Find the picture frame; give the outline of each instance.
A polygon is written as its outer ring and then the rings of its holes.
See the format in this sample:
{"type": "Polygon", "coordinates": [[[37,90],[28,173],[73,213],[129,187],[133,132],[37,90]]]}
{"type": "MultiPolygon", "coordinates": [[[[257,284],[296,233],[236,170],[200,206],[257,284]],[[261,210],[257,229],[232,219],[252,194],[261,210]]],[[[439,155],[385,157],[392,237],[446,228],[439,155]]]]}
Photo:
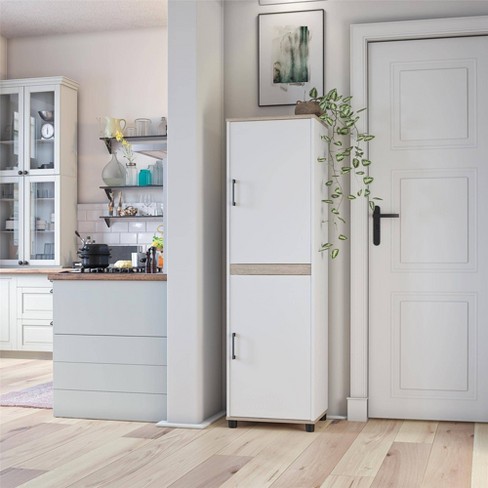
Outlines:
{"type": "Polygon", "coordinates": [[[324,85],[324,25],[325,13],[323,9],[314,10],[258,14],[258,106],[262,107],[266,106],[295,105],[297,101],[307,99],[309,92],[314,86],[319,94],[323,93],[324,85]]]}
{"type": "Polygon", "coordinates": [[[296,3],[306,2],[313,1],[317,1],[315,0],[259,0],[259,4],[262,5],[273,5],[277,4],[296,3]]]}

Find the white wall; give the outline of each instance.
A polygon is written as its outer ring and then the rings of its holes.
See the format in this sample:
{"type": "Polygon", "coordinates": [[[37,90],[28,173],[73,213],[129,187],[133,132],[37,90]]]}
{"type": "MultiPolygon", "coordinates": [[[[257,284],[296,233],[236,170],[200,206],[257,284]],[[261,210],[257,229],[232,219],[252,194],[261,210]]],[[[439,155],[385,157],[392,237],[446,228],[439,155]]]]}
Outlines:
{"type": "MultiPolygon", "coordinates": [[[[480,15],[488,15],[488,2],[472,1],[423,1],[366,1],[331,0],[270,6],[260,6],[258,0],[227,0],[225,8],[225,118],[238,117],[292,114],[295,107],[257,107],[258,72],[257,15],[263,13],[302,10],[325,9],[325,92],[334,87],[343,93],[349,93],[349,30],[351,24],[372,22],[480,15]]],[[[346,415],[346,398],[349,394],[349,255],[346,247],[340,257],[331,263],[329,276],[330,296],[329,329],[330,333],[329,360],[329,415],[346,415]]]]}
{"type": "Polygon", "coordinates": [[[166,256],[168,265],[168,381],[168,421],[173,423],[197,424],[222,410],[222,302],[223,204],[224,139],[223,106],[223,14],[221,0],[170,0],[168,6],[169,83],[168,90],[170,130],[168,144],[168,203],[166,256]]]}
{"type": "MultiPolygon", "coordinates": [[[[12,39],[7,42],[8,61],[7,66],[8,78],[19,78],[64,75],[80,83],[78,102],[79,137],[78,142],[78,203],[106,202],[105,194],[98,187],[103,184],[100,173],[110,157],[99,137],[99,125],[96,117],[107,115],[127,119],[128,124],[138,117],[152,118],[156,127],[158,118],[167,114],[167,29],[149,29],[99,33],[80,34],[12,39]]],[[[139,157],[140,164],[147,164],[147,159],[139,157]]]]}
{"type": "Polygon", "coordinates": [[[7,39],[0,35],[0,79],[6,79],[7,77],[7,39]]]}

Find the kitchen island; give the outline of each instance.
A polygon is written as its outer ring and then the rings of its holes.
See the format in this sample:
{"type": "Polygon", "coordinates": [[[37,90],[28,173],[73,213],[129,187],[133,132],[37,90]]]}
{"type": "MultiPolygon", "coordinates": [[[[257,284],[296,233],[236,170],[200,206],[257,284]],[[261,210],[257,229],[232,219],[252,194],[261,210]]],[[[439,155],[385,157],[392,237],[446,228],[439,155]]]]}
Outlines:
{"type": "Polygon", "coordinates": [[[58,272],[47,276],[53,281],[54,295],[54,340],[53,349],[54,371],[54,398],[53,412],[56,417],[147,421],[158,421],[166,419],[167,318],[166,285],[167,275],[160,273],[100,273],[58,272]]]}

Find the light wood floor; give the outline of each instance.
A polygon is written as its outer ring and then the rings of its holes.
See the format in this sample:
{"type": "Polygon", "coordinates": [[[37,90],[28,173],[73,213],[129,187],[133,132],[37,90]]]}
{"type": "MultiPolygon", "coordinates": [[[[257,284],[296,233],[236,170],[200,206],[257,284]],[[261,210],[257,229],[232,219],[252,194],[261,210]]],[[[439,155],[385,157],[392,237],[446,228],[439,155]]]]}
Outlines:
{"type": "MultiPolygon", "coordinates": [[[[443,488],[488,488],[488,424],[375,420],[364,423],[341,421],[319,422],[314,433],[306,433],[302,426],[273,424],[240,423],[237,429],[229,429],[223,419],[204,430],[165,429],[142,423],[52,418],[52,410],[7,407],[1,407],[1,448],[0,487],[7,488],[20,486],[37,488],[90,487],[136,488],[142,487],[203,488],[225,487],[274,488],[443,488]]],[[[16,359],[0,359],[1,393],[50,381],[52,361],[16,359]]]]}

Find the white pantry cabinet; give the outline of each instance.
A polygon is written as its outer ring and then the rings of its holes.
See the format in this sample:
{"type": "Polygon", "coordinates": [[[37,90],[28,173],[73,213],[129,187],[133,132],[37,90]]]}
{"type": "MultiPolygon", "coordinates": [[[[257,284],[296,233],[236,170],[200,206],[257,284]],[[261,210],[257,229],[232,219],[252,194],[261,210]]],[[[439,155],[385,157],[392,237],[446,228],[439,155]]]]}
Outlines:
{"type": "Polygon", "coordinates": [[[73,234],[76,227],[77,181],[77,94],[78,84],[64,77],[0,80],[0,266],[21,266],[64,265],[71,264],[76,257],[76,239],[73,234]]]}
{"type": "Polygon", "coordinates": [[[308,431],[313,431],[315,423],[324,416],[328,407],[327,298],[327,254],[318,251],[327,238],[327,208],[321,202],[326,196],[326,165],[317,159],[325,154],[326,146],[321,137],[327,130],[315,115],[284,118],[229,120],[227,126],[227,414],[230,427],[236,427],[239,420],[305,423],[308,431]]]}

